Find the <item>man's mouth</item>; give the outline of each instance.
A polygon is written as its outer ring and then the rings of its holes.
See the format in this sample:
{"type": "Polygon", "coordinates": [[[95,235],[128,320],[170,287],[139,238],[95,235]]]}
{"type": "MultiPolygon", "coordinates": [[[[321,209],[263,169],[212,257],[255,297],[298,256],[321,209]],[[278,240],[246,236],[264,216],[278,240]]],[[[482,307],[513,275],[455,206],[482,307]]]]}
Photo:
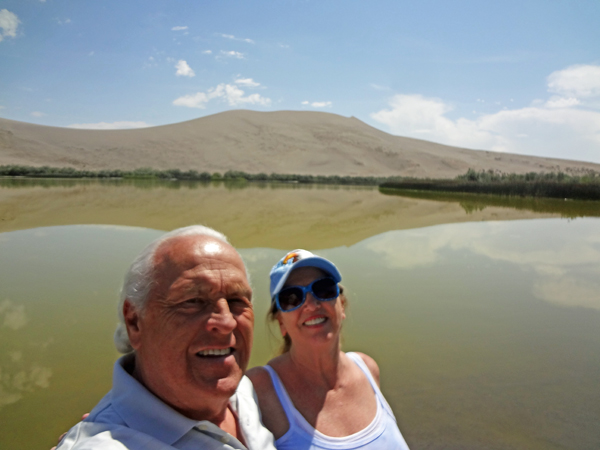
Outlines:
{"type": "Polygon", "coordinates": [[[304,325],[310,326],[315,325],[321,324],[327,320],[327,318],[322,316],[320,317],[312,318],[304,322],[304,325]]]}
{"type": "Polygon", "coordinates": [[[232,354],[234,350],[232,347],[228,347],[230,348],[218,349],[208,349],[197,352],[198,357],[199,356],[206,357],[215,357],[226,356],[232,354]]]}

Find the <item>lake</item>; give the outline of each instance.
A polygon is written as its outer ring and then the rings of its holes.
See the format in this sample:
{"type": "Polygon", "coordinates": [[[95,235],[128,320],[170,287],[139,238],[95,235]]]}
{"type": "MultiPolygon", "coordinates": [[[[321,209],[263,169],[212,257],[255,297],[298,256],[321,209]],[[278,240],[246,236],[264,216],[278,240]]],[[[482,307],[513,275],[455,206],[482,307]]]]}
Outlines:
{"type": "Polygon", "coordinates": [[[387,196],[370,187],[194,183],[120,180],[48,180],[0,179],[0,449],[48,448],[110,389],[112,366],[118,355],[112,346],[117,296],[125,270],[138,251],[164,231],[195,223],[207,224],[227,234],[247,262],[252,280],[256,313],[255,340],[251,365],[264,364],[278,347],[277,330],[269,329],[264,319],[268,305],[268,274],[272,265],[290,249],[306,248],[334,261],[340,269],[349,298],[348,318],[344,326],[344,349],[366,352],[380,364],[382,387],[411,449],[600,449],[600,202],[522,199],[410,192],[387,196]]]}

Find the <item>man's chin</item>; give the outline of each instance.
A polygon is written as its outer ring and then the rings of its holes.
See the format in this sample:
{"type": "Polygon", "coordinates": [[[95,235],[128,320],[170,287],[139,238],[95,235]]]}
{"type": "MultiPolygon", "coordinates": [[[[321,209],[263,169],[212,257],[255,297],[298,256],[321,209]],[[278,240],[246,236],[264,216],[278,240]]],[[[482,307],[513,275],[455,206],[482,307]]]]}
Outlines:
{"type": "Polygon", "coordinates": [[[219,396],[231,396],[236,390],[240,382],[244,372],[237,366],[231,370],[214,372],[216,371],[207,372],[209,371],[200,372],[198,379],[200,382],[202,389],[208,389],[219,396]]]}
{"type": "Polygon", "coordinates": [[[218,379],[216,386],[216,390],[224,395],[231,397],[236,391],[240,382],[242,377],[241,371],[239,374],[233,374],[229,377],[218,379]]]}

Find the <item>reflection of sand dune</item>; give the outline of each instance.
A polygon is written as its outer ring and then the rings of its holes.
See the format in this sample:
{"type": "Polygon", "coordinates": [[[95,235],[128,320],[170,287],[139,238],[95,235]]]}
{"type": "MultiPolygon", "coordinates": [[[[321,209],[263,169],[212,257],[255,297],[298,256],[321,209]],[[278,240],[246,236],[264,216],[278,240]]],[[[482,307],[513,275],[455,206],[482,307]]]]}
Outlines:
{"type": "Polygon", "coordinates": [[[73,183],[69,186],[51,188],[29,187],[14,189],[0,188],[0,232],[59,225],[82,224],[102,224],[131,226],[167,230],[195,223],[206,224],[226,233],[235,245],[241,248],[264,247],[285,249],[302,247],[315,249],[351,245],[374,235],[391,230],[416,228],[445,223],[551,217],[559,215],[547,213],[542,214],[493,206],[467,214],[458,202],[451,203],[383,195],[373,188],[328,188],[318,187],[278,189],[253,185],[245,189],[230,190],[222,185],[192,189],[185,187],[174,189],[163,187],[144,189],[128,186],[73,183]]]}
{"type": "Polygon", "coordinates": [[[258,112],[237,110],[230,111],[176,124],[133,130],[98,131],[48,127],[0,119],[0,164],[43,165],[84,169],[132,169],[142,167],[161,169],[177,168],[212,172],[216,171],[239,170],[248,172],[350,175],[396,175],[426,177],[453,177],[469,169],[496,169],[506,172],[552,171],[586,167],[600,171],[600,165],[580,162],[465,149],[437,144],[431,142],[391,135],[371,127],[357,119],[319,112],[295,111],[258,112]]]}

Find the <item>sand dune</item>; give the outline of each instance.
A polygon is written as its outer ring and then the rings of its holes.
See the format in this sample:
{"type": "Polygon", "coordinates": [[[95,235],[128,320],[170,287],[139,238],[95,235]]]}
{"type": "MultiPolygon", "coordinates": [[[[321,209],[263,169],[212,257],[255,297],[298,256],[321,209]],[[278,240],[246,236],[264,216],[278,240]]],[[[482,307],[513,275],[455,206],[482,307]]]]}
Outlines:
{"type": "Polygon", "coordinates": [[[465,149],[387,134],[358,120],[328,113],[288,111],[266,112],[234,110],[176,124],[133,130],[85,130],[40,126],[0,118],[0,165],[14,164],[40,166],[71,167],[90,170],[111,169],[133,169],[143,167],[221,172],[237,170],[253,173],[288,173],[322,175],[453,177],[469,169],[494,169],[506,172],[600,170],[600,164],[465,149]]]}

